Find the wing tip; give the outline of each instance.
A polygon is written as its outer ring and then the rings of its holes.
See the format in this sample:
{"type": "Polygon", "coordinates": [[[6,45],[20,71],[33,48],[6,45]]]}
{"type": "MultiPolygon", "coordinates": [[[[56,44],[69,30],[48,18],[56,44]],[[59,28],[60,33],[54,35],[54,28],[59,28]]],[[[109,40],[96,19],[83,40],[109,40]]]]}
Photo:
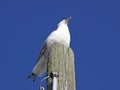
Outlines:
{"type": "Polygon", "coordinates": [[[27,79],[32,79],[34,83],[35,81],[37,76],[33,73],[29,75],[28,74],[27,79]]]}

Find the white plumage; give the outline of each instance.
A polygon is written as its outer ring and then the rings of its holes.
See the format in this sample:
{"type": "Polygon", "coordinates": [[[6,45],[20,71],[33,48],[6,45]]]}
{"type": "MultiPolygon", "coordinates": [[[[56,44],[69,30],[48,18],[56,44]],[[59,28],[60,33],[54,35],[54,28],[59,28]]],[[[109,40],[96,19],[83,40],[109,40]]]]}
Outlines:
{"type": "Polygon", "coordinates": [[[68,25],[69,20],[70,22],[71,17],[68,18],[63,20],[58,24],[58,25],[57,29],[51,33],[50,34],[45,41],[43,46],[40,52],[40,54],[38,58],[37,62],[33,69],[32,74],[27,77],[33,79],[34,82],[36,78],[38,76],[40,76],[46,71],[47,67],[47,63],[48,59],[51,46],[52,46],[56,43],[60,43],[66,46],[67,47],[71,46],[70,45],[70,35],[68,25]]]}

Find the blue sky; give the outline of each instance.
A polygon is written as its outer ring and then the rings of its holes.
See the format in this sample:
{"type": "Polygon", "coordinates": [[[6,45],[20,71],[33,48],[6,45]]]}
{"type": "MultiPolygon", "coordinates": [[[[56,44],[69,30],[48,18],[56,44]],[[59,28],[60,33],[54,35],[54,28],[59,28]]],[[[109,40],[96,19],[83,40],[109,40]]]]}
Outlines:
{"type": "Polygon", "coordinates": [[[50,32],[56,29],[58,22],[67,17],[72,15],[72,19],[69,25],[71,36],[71,47],[73,50],[75,55],[76,85],[77,90],[120,90],[120,9],[119,2],[114,0],[115,1],[107,0],[67,0],[54,0],[50,1],[44,0],[1,0],[0,3],[0,74],[1,72],[0,79],[0,90],[39,90],[39,84],[40,78],[37,79],[35,83],[34,83],[26,78],[28,74],[30,74],[38,56],[40,49],[44,41],[50,32]]]}

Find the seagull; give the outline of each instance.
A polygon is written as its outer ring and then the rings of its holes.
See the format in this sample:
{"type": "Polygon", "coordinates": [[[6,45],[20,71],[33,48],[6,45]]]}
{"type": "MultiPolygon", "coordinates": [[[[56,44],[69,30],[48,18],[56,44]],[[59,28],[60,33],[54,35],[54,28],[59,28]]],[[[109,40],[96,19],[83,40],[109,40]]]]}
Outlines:
{"type": "Polygon", "coordinates": [[[46,71],[47,67],[47,63],[49,55],[50,49],[52,46],[58,43],[59,43],[67,47],[71,46],[70,45],[70,34],[68,26],[68,23],[71,19],[71,17],[67,17],[69,18],[64,19],[58,23],[57,29],[55,30],[51,33],[49,35],[45,41],[41,50],[37,61],[33,69],[31,74],[27,76],[29,77],[26,78],[34,80],[33,81],[33,83],[36,79],[36,77],[41,77],[44,72],[46,71]]]}

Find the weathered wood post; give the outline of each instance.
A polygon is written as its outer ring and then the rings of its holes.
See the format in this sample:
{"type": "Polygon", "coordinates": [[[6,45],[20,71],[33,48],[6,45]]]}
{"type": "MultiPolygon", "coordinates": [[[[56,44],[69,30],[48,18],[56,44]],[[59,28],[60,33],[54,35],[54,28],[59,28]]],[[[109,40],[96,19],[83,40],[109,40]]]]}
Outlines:
{"type": "MultiPolygon", "coordinates": [[[[75,76],[74,61],[74,54],[71,48],[68,48],[63,45],[59,44],[57,44],[51,48],[51,50],[49,58],[47,70],[47,74],[50,75],[52,71],[53,72],[57,72],[59,76],[57,78],[57,90],[76,90],[75,80],[75,76]]],[[[53,79],[52,78],[48,78],[47,81],[47,90],[52,90],[53,79]]]]}

